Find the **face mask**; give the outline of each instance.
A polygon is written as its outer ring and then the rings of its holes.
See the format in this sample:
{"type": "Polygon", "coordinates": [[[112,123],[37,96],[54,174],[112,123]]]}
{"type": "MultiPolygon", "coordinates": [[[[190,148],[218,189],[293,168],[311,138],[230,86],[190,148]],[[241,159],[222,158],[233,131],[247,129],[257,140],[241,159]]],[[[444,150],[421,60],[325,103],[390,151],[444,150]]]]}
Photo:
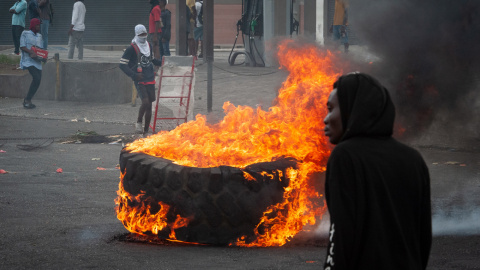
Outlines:
{"type": "Polygon", "coordinates": [[[146,42],[147,38],[148,37],[143,37],[137,36],[139,42],[144,43],[146,42]]]}

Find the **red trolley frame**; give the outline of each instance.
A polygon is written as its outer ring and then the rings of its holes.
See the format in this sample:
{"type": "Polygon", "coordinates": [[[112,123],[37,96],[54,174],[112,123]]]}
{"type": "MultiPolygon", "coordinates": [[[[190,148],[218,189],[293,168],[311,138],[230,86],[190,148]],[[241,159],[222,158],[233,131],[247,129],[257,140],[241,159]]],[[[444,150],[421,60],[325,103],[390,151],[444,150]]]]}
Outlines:
{"type": "Polygon", "coordinates": [[[155,113],[153,119],[152,133],[155,134],[157,127],[157,120],[167,120],[176,121],[176,126],[187,122],[189,110],[193,78],[194,78],[194,69],[196,57],[190,56],[174,56],[168,57],[173,59],[178,58],[192,58],[191,70],[186,72],[182,75],[164,75],[164,67],[166,57],[163,57],[162,62],[162,66],[160,71],[157,95],[155,109],[155,113]],[[173,99],[179,99],[179,107],[185,107],[185,116],[179,117],[158,117],[158,109],[159,105],[161,99],[173,99]],[[182,83],[182,87],[180,96],[162,96],[162,83],[163,79],[168,77],[173,78],[183,78],[182,83]],[[188,90],[185,89],[188,84],[188,90]]]}

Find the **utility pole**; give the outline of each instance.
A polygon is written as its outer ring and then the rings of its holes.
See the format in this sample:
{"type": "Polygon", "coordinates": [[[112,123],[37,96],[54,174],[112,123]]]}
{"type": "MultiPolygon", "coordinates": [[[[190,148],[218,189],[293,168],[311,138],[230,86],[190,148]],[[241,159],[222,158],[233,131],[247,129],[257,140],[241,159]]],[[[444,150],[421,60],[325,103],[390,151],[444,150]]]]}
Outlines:
{"type": "Polygon", "coordinates": [[[213,97],[212,82],[213,72],[214,50],[214,29],[213,25],[214,19],[214,0],[204,0],[203,3],[204,20],[203,31],[203,37],[202,46],[204,46],[204,62],[207,61],[207,108],[208,112],[212,112],[212,101],[213,97]]]}
{"type": "Polygon", "coordinates": [[[177,0],[176,3],[176,25],[175,29],[176,37],[175,45],[176,51],[176,55],[179,56],[181,55],[186,56],[187,54],[187,37],[186,32],[187,28],[186,21],[187,23],[186,12],[186,1],[184,0],[177,0]]]}

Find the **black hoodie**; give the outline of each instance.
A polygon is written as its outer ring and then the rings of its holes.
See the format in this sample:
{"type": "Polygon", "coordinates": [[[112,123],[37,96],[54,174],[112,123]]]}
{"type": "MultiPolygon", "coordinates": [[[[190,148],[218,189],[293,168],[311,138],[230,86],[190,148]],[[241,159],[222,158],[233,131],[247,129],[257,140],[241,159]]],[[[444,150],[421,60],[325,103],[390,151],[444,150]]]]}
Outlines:
{"type": "Polygon", "coordinates": [[[421,155],[415,150],[391,138],[394,123],[395,109],[387,90],[376,80],[369,75],[357,73],[341,76],[334,86],[337,90],[344,132],[340,142],[332,152],[327,164],[325,192],[331,223],[325,269],[410,269],[426,269],[432,240],[431,219],[430,184],[428,169],[421,155]]]}

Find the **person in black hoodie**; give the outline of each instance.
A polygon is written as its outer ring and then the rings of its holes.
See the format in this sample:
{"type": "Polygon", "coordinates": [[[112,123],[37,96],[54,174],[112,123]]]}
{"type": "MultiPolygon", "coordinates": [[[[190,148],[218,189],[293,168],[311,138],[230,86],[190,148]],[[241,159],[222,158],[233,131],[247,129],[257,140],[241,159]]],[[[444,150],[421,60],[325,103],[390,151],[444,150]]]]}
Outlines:
{"type": "Polygon", "coordinates": [[[328,246],[324,269],[402,269],[426,269],[432,241],[431,216],[430,181],[428,169],[421,155],[415,150],[399,142],[392,137],[395,114],[395,109],[387,89],[371,76],[360,73],[351,73],[342,76],[335,82],[327,104],[328,113],[324,120],[325,126],[325,134],[336,147],[332,151],[327,164],[325,190],[326,199],[331,221],[328,246]]]}
{"type": "Polygon", "coordinates": [[[120,69],[134,81],[138,94],[142,101],[142,105],[140,106],[136,125],[136,132],[145,134],[148,132],[152,113],[152,102],[155,101],[155,74],[153,65],[161,66],[162,61],[153,57],[152,47],[147,40],[147,31],[144,25],[139,24],[135,28],[135,36],[130,46],[125,51],[120,61],[120,69]],[[142,127],[142,121],[145,116],[145,121],[143,129],[142,127]]]}

